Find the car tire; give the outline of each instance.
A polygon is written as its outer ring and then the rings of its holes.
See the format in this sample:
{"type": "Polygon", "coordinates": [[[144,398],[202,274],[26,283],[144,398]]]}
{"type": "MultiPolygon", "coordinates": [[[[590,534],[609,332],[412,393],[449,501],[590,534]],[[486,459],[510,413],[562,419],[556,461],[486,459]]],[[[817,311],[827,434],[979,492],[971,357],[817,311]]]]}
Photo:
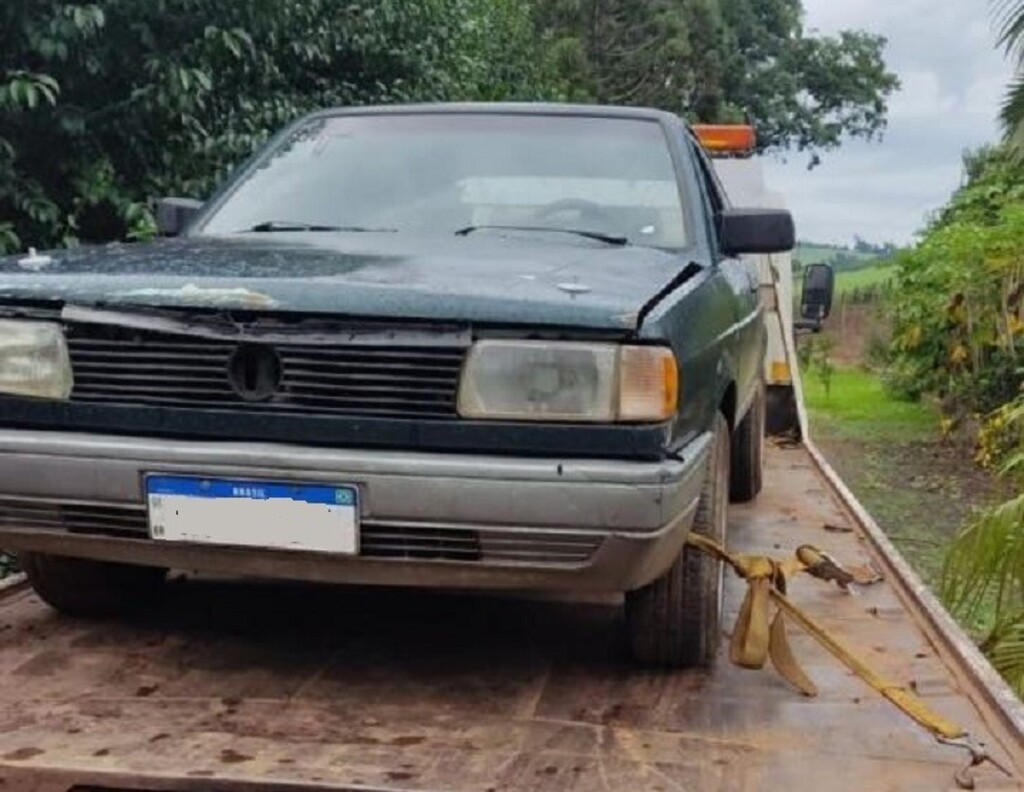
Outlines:
{"type": "Polygon", "coordinates": [[[733,433],[731,450],[732,462],[730,478],[730,501],[744,503],[755,499],[763,488],[766,414],[766,388],[761,382],[753,402],[745,415],[733,433]]]}
{"type": "Polygon", "coordinates": [[[94,617],[110,616],[138,609],[153,602],[161,593],[166,576],[165,569],[61,556],[33,552],[19,554],[20,565],[33,589],[42,600],[60,612],[73,616],[94,617]]]}
{"type": "MultiPolygon", "coordinates": [[[[626,594],[626,622],[632,657],[638,664],[663,668],[708,667],[712,664],[721,640],[721,620],[723,577],[722,562],[686,545],[668,571],[649,585],[626,594]]],[[[728,425],[723,415],[716,414],[708,470],[697,507],[692,531],[724,543],[728,505],[728,489],[730,462],[728,425]]]]}

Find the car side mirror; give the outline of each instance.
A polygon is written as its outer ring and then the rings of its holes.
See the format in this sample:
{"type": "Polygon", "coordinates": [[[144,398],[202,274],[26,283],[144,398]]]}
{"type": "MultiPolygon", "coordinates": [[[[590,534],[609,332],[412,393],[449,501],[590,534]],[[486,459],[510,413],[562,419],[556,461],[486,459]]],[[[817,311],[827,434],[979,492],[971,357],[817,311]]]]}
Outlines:
{"type": "Polygon", "coordinates": [[[722,210],[718,216],[719,245],[725,255],[783,253],[792,250],[795,245],[795,228],[792,216],[788,211],[775,209],[730,209],[722,210]]]}
{"type": "Polygon", "coordinates": [[[156,221],[158,232],[161,236],[170,237],[178,236],[187,228],[202,209],[203,202],[195,199],[187,198],[162,198],[156,202],[156,221]]]}
{"type": "Polygon", "coordinates": [[[822,323],[830,314],[834,296],[835,282],[834,270],[831,266],[821,263],[809,265],[804,268],[802,294],[800,308],[800,327],[813,330],[820,329],[822,323]]]}

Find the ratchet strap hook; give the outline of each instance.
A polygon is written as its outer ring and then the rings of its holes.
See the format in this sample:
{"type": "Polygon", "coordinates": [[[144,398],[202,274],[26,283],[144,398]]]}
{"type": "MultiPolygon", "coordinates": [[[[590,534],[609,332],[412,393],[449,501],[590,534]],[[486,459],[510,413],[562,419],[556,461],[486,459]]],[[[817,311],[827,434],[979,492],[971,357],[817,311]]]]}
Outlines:
{"type": "Polygon", "coordinates": [[[966,730],[933,711],[912,691],[887,679],[849,649],[787,597],[787,577],[803,572],[848,591],[853,584],[868,584],[880,580],[879,575],[862,581],[832,557],[811,545],[800,546],[792,558],[782,561],[766,556],[734,555],[713,540],[692,532],[687,539],[688,546],[715,557],[732,568],[747,584],[748,588],[734,628],[730,648],[730,661],[743,668],[761,669],[769,658],[782,677],[808,697],[817,696],[817,688],[796,661],[786,637],[784,615],[794,621],[847,668],[906,715],[932,734],[939,743],[968,751],[968,760],[954,775],[956,783],[961,789],[975,789],[973,770],[987,762],[1009,777],[1013,774],[989,755],[985,745],[972,737],[966,730]],[[775,604],[775,615],[771,618],[770,603],[775,604]]]}
{"type": "Polygon", "coordinates": [[[938,742],[967,751],[968,756],[964,764],[955,772],[954,778],[959,789],[972,790],[976,788],[973,770],[987,762],[1008,777],[1012,777],[1011,771],[1000,763],[989,754],[985,744],[968,735],[950,739],[937,734],[936,738],[938,742]]]}

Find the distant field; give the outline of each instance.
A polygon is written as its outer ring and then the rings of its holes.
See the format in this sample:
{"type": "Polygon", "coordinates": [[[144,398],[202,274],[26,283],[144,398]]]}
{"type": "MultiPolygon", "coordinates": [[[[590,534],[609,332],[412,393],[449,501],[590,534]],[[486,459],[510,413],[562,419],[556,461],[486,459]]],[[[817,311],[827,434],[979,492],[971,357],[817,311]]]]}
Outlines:
{"type": "Polygon", "coordinates": [[[864,262],[872,261],[876,257],[871,254],[857,252],[843,249],[814,245],[798,244],[793,253],[793,257],[805,265],[825,263],[838,255],[843,255],[864,262]]]}
{"type": "Polygon", "coordinates": [[[890,263],[884,263],[862,269],[836,272],[836,287],[839,294],[848,293],[855,289],[885,284],[895,276],[895,268],[890,263]]]}

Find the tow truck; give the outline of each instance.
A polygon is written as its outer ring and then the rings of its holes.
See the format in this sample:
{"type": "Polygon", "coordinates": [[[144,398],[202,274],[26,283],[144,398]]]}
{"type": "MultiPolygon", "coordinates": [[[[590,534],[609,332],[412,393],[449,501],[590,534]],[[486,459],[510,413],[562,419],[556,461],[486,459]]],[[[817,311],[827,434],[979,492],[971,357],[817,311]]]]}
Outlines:
{"type": "MultiPolygon", "coordinates": [[[[620,632],[621,596],[328,587],[179,573],[159,606],[112,620],[66,618],[46,606],[18,575],[3,583],[0,606],[0,790],[328,790],[450,792],[501,790],[864,790],[1019,789],[1024,767],[1024,707],[914,573],[814,445],[803,406],[793,331],[814,328],[827,313],[831,277],[820,269],[808,273],[796,321],[789,254],[770,254],[756,259],[769,346],[764,375],[770,388],[764,488],[756,500],[729,508],[728,550],[750,557],[779,557],[807,544],[848,566],[874,570],[872,585],[827,586],[803,576],[790,579],[786,594],[815,623],[853,648],[871,668],[971,734],[971,740],[937,741],[804,633],[791,634],[792,649],[821,693],[803,697],[770,670],[739,669],[720,655],[711,669],[639,669],[630,665],[620,632]]],[[[700,136],[727,191],[745,204],[779,206],[782,198],[767,189],[747,131],[707,129],[700,136]]],[[[744,610],[747,582],[729,573],[724,589],[722,645],[744,610]]]]}

